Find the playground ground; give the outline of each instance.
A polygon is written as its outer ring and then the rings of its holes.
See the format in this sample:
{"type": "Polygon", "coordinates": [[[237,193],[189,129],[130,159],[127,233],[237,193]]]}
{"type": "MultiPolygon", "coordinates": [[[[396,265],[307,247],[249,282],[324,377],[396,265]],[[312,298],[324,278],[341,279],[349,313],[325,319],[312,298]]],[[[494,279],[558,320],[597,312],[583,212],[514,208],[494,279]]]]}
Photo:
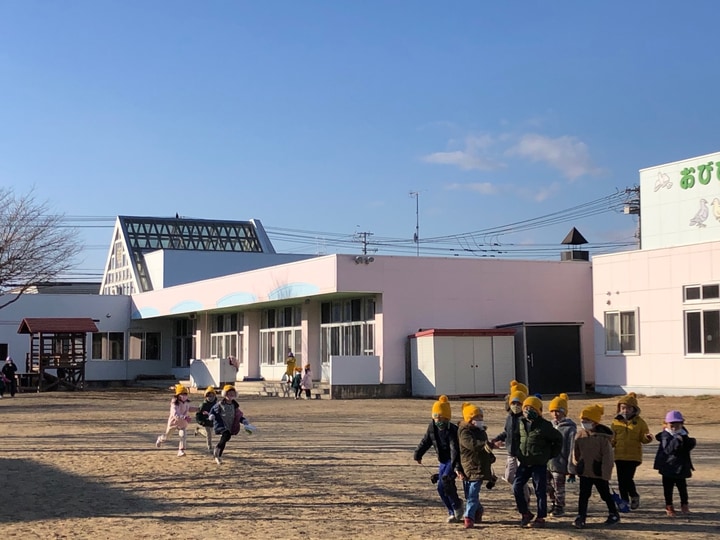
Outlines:
{"type": "MultiPolygon", "coordinates": [[[[680,409],[688,420],[687,427],[699,443],[693,454],[696,471],[689,483],[691,518],[665,518],[660,477],[651,467],[656,443],[645,446],[644,462],[637,474],[642,506],[611,529],[603,527],[604,505],[595,494],[591,500],[588,528],[579,532],[572,527],[578,484],[568,486],[568,516],[549,520],[546,530],[521,530],[508,484],[501,482],[491,491],[481,492],[487,519],[477,529],[465,530],[461,524],[448,524],[428,470],[412,461],[412,453],[428,423],[433,400],[303,400],[241,397],[241,407],[259,430],[253,435],[240,434],[228,443],[223,465],[216,465],[200,437],[189,436],[187,455],[178,459],[175,435],[162,450],[155,447],[155,439],[165,426],[171,391],[117,389],[68,393],[22,394],[0,400],[0,533],[3,538],[42,539],[208,538],[287,539],[360,539],[517,538],[521,535],[540,539],[581,538],[718,538],[720,528],[720,397],[639,397],[643,415],[656,433],[667,409],[680,409]]],[[[506,415],[502,400],[471,400],[485,409],[485,420],[491,437],[501,431],[506,415]]],[[[592,396],[570,399],[570,415],[575,418],[588,401],[604,403],[608,423],[616,399],[592,396]]],[[[451,400],[455,422],[460,418],[460,400],[451,400]]],[[[497,470],[501,470],[506,455],[498,450],[497,470]]],[[[431,454],[423,462],[433,464],[431,454]]]]}

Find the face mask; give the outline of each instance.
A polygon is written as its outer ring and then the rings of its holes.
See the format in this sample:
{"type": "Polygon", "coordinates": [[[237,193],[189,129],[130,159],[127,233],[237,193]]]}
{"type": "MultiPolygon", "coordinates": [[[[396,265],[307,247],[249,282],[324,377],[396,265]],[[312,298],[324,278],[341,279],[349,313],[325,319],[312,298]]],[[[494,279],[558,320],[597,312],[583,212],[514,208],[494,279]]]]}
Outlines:
{"type": "Polygon", "coordinates": [[[213,394],[211,395],[206,396],[206,400],[209,402],[214,402],[216,400],[216,396],[213,394]]]}
{"type": "Polygon", "coordinates": [[[511,404],[510,407],[511,412],[514,414],[518,414],[522,412],[522,406],[519,404],[511,404]]]}
{"type": "Polygon", "coordinates": [[[528,420],[532,421],[538,418],[538,413],[533,409],[528,409],[527,411],[523,411],[523,412],[525,416],[528,420]]]}
{"type": "Polygon", "coordinates": [[[178,399],[182,402],[183,402],[187,401],[188,397],[186,394],[182,394],[178,396],[178,399]]]}
{"type": "Polygon", "coordinates": [[[438,429],[443,430],[447,428],[447,422],[443,421],[435,421],[435,425],[438,429]]]}
{"type": "Polygon", "coordinates": [[[471,423],[475,426],[481,429],[484,429],[485,425],[483,420],[473,420],[471,423]]]}
{"type": "Polygon", "coordinates": [[[594,427],[594,423],[590,422],[581,422],[582,428],[589,431],[592,431],[594,427]]]}

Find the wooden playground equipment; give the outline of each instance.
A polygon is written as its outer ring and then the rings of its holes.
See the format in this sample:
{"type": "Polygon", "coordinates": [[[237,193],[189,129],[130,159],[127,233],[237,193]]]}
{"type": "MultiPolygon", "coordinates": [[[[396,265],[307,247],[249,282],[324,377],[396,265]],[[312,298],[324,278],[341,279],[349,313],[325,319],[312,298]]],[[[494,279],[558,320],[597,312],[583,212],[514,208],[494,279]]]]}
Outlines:
{"type": "Polygon", "coordinates": [[[20,375],[20,387],[29,390],[34,389],[39,392],[61,389],[72,390],[83,390],[85,383],[85,366],[87,358],[87,333],[99,332],[92,318],[24,318],[17,333],[30,335],[30,351],[26,356],[26,366],[25,373],[20,375]]]}

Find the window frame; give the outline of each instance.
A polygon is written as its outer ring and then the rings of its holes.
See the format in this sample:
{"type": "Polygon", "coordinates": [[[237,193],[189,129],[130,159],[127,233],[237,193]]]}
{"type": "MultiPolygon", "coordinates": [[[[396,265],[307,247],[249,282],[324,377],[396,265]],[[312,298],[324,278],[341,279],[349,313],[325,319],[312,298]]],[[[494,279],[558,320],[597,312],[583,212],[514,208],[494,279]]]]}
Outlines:
{"type": "Polygon", "coordinates": [[[635,309],[623,309],[604,311],[604,320],[605,356],[613,356],[640,355],[639,326],[639,311],[636,307],[635,309]],[[624,330],[624,323],[628,323],[632,318],[632,330],[624,330]],[[634,342],[634,347],[624,346],[624,342],[627,342],[631,337],[634,342]],[[609,324],[609,317],[616,317],[616,324],[609,324]],[[611,348],[613,343],[617,343],[617,349],[611,348]],[[610,332],[614,332],[615,336],[611,336],[610,332]]]}

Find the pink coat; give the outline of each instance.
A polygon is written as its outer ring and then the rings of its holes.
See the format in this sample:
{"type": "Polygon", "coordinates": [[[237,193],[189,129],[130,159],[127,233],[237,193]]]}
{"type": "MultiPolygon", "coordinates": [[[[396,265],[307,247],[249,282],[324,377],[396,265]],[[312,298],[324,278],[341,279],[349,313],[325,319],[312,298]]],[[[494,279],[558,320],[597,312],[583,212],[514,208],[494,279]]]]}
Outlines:
{"type": "Polygon", "coordinates": [[[303,376],[301,382],[301,389],[305,390],[310,389],[312,389],[312,376],[310,371],[306,371],[303,376]]]}
{"type": "Polygon", "coordinates": [[[171,401],[170,412],[167,426],[168,428],[185,429],[190,423],[192,419],[189,413],[197,411],[197,407],[192,407],[189,401],[182,402],[174,398],[171,401]]]}

